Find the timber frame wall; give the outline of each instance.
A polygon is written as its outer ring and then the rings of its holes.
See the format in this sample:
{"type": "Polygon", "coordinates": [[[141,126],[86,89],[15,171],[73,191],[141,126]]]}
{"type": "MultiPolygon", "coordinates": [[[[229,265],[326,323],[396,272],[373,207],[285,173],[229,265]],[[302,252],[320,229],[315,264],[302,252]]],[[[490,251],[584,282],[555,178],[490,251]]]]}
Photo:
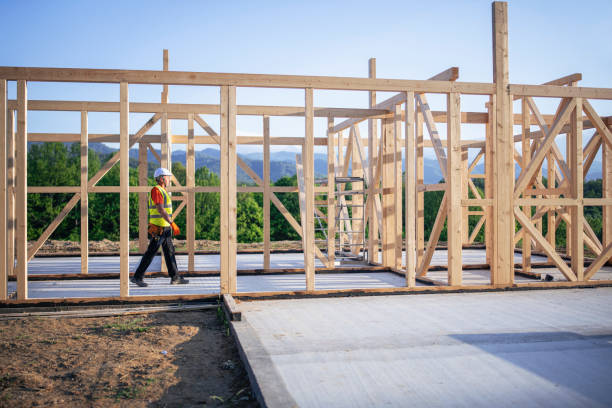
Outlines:
{"type": "MultiPolygon", "coordinates": [[[[270,270],[269,218],[271,201],[303,238],[307,293],[321,293],[315,289],[315,255],[329,268],[334,268],[334,245],[331,239],[325,256],[315,245],[314,219],[316,194],[327,195],[328,208],[335,209],[333,174],[347,175],[350,161],[353,174],[363,175],[369,184],[365,210],[370,232],[367,243],[371,263],[405,273],[407,291],[417,291],[415,280],[426,276],[444,222],[448,224],[448,289],[469,287],[462,285],[462,246],[472,243],[479,230],[485,227],[487,258],[491,273],[490,284],[481,288],[520,286],[514,283],[514,247],[522,239],[523,271],[530,271],[532,247],[546,254],[550,262],[561,271],[568,281],[551,283],[550,287],[595,284],[592,277],[612,256],[612,118],[599,116],[588,100],[597,99],[612,100],[612,89],[578,87],[579,73],[540,85],[509,85],[507,3],[493,2],[493,83],[458,82],[458,68],[452,68],[426,80],[377,79],[375,59],[369,63],[369,78],[235,74],[168,71],[168,51],[164,52],[164,71],[0,67],[0,167],[6,170],[0,181],[0,230],[7,234],[0,234],[0,300],[7,300],[7,276],[16,275],[18,300],[28,299],[28,263],[71,209],[81,202],[82,242],[88,242],[88,193],[120,193],[120,297],[129,298],[128,204],[130,191],[139,193],[140,250],[146,249],[147,149],[157,155],[150,143],[161,143],[160,166],[171,168],[172,144],[187,144],[186,187],[176,181],[170,189],[180,203],[175,213],[187,209],[188,271],[194,271],[194,210],[196,193],[220,192],[221,230],[220,293],[236,294],[236,192],[262,192],[264,196],[264,269],[270,270]],[[73,187],[27,187],[27,145],[28,141],[81,142],[81,184],[73,187]],[[302,145],[305,224],[297,223],[274,194],[278,192],[298,192],[296,188],[270,186],[270,145],[302,145]],[[120,84],[119,102],[28,100],[28,83],[37,81],[120,84]],[[33,246],[27,246],[27,194],[72,193],[72,198],[33,246]],[[304,106],[249,106],[236,104],[236,89],[242,87],[304,89],[304,106]],[[81,134],[28,133],[28,111],[81,111],[81,134]],[[220,187],[195,187],[195,143],[221,145],[220,187]],[[357,90],[369,92],[369,107],[364,109],[314,107],[313,92],[317,90],[357,90]],[[218,86],[220,105],[169,103],[168,85],[218,86]],[[88,179],[88,142],[118,142],[121,148],[93,177],[88,179]],[[120,135],[97,135],[88,133],[88,112],[120,112],[120,135]],[[304,137],[271,137],[269,120],[276,115],[305,117],[304,137]],[[600,148],[602,152],[603,193],[601,198],[583,198],[583,180],[600,148]],[[446,191],[428,243],[424,241],[423,199],[425,191],[446,191]],[[236,153],[237,144],[263,145],[264,159],[263,181],[236,153]],[[433,185],[423,184],[423,148],[433,148],[446,182],[433,185]],[[128,84],[164,85],[160,103],[129,102],[128,84]],[[328,146],[329,186],[314,186],[314,146],[328,146]],[[236,134],[237,115],[257,115],[263,119],[263,136],[245,138],[236,134]],[[542,236],[542,217],[551,225],[568,224],[568,263],[555,250],[555,228],[542,236]],[[599,240],[583,216],[583,206],[603,206],[603,241],[599,240]],[[489,98],[484,112],[461,112],[461,95],[483,95],[489,98]],[[139,186],[128,186],[129,147],[139,147],[139,186]],[[486,134],[485,140],[461,140],[461,124],[481,124],[486,134]],[[95,185],[119,160],[121,185],[105,187],[95,185]],[[129,134],[129,114],[137,111],[153,115],[135,134],[129,134]],[[559,107],[554,115],[542,115],[533,98],[556,98],[559,107]],[[427,94],[446,94],[447,111],[430,111],[427,94]],[[314,138],[314,117],[328,117],[327,138],[314,138]],[[254,179],[258,187],[236,187],[237,165],[254,179]],[[188,135],[171,135],[170,120],[187,120],[188,135]],[[202,114],[220,115],[219,134],[204,121],[202,114]],[[555,144],[556,135],[566,134],[569,147],[564,155],[555,144]],[[17,100],[7,100],[7,81],[16,81],[17,100]],[[598,256],[585,268],[584,245],[598,256]],[[435,123],[446,123],[447,140],[440,139],[435,123]],[[377,103],[376,92],[397,92],[395,96],[377,103]],[[475,186],[472,178],[485,178],[484,197],[475,186]],[[583,130],[597,130],[583,150],[583,130]],[[361,138],[358,123],[368,120],[368,137],[361,138]],[[481,216],[476,228],[469,232],[468,216],[481,216]],[[485,174],[473,174],[478,162],[485,159],[485,174]],[[162,123],[160,136],[146,133],[158,122],[162,123]],[[405,214],[402,220],[402,181],[406,185],[405,214]],[[548,186],[542,183],[542,166],[546,161],[548,186]],[[468,164],[468,149],[478,149],[474,160],[468,164]],[[194,125],[198,124],[208,135],[195,136],[194,125]],[[513,100],[520,100],[521,111],[513,113],[513,100]],[[406,161],[404,181],[401,170],[402,150],[406,161]],[[515,125],[521,126],[521,134],[513,135],[515,125]],[[402,240],[402,222],[405,222],[406,238],[402,240]],[[516,179],[515,162],[522,168],[516,179]],[[515,219],[521,227],[515,234],[515,219]]],[[[88,249],[82,244],[82,273],[87,274],[88,249]]]]}

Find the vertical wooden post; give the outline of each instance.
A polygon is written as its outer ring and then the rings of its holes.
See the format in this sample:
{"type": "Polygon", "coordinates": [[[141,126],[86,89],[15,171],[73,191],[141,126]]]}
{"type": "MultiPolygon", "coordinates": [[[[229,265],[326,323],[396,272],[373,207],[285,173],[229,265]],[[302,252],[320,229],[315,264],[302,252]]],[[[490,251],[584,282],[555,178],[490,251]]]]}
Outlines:
{"type": "Polygon", "coordinates": [[[578,281],[584,281],[584,246],[583,239],[584,235],[583,228],[583,184],[584,180],[583,171],[583,157],[582,134],[583,130],[582,115],[582,98],[576,98],[576,106],[570,120],[571,126],[569,137],[570,154],[568,158],[571,174],[570,195],[579,202],[574,206],[570,207],[571,229],[568,227],[568,232],[571,242],[571,263],[572,269],[576,276],[578,281]]]}
{"type": "Polygon", "coordinates": [[[305,246],[304,250],[305,260],[306,290],[311,291],[315,289],[315,257],[314,248],[315,244],[314,239],[314,145],[314,119],[313,92],[313,88],[305,88],[305,121],[304,160],[304,177],[306,196],[306,217],[304,231],[304,238],[305,246]]]}
{"type": "MultiPolygon", "coordinates": [[[[142,253],[146,251],[148,244],[148,237],[147,233],[148,227],[148,193],[144,192],[138,194],[139,204],[139,251],[142,253]]],[[[138,164],[139,180],[138,184],[141,186],[148,186],[148,156],[147,145],[144,143],[139,143],[139,157],[138,164]]]]}
{"type": "Polygon", "coordinates": [[[188,129],[186,173],[186,181],[188,189],[188,198],[186,227],[187,231],[188,269],[189,273],[195,271],[195,190],[195,145],[194,122],[194,113],[188,113],[188,129]]]}
{"type": "Polygon", "coordinates": [[[9,110],[7,118],[7,142],[6,146],[7,150],[7,211],[7,272],[8,276],[15,276],[15,234],[16,230],[15,207],[15,184],[16,180],[15,165],[15,130],[14,126],[15,120],[15,110],[9,110]]]}
{"type": "Polygon", "coordinates": [[[264,261],[263,266],[264,270],[270,269],[270,195],[271,191],[270,184],[270,120],[269,116],[265,115],[263,117],[263,135],[264,139],[263,164],[263,180],[264,184],[263,205],[264,247],[264,261]]]}
{"type": "MultiPolygon", "coordinates": [[[[486,128],[485,153],[485,197],[494,201],[494,168],[495,146],[494,133],[493,129],[495,125],[495,109],[496,99],[495,94],[493,94],[486,105],[488,116],[488,122],[486,128]]],[[[494,206],[488,205],[485,209],[486,218],[485,229],[486,262],[489,266],[491,275],[491,284],[493,281],[493,272],[495,269],[495,263],[493,239],[494,227],[493,228],[494,218],[494,206]]]]}
{"type": "Polygon", "coordinates": [[[231,294],[237,292],[237,144],[236,121],[237,112],[236,101],[236,86],[229,86],[228,91],[228,172],[228,191],[229,195],[228,199],[229,205],[228,204],[229,242],[228,265],[229,267],[229,289],[231,294]]]}
{"type": "MultiPolygon", "coordinates": [[[[162,159],[160,165],[172,172],[171,153],[172,155],[172,143],[170,133],[170,125],[167,112],[163,112],[161,120],[161,157],[162,159]]],[[[169,86],[164,83],[161,98],[161,103],[166,105],[169,101],[169,86]]],[[[163,49],[163,71],[169,71],[169,62],[168,49],[163,49]]],[[[163,253],[161,250],[161,272],[168,273],[167,268],[163,253]]],[[[172,181],[170,181],[170,186],[172,185],[172,181]]],[[[169,193],[171,197],[173,193],[169,193]]]]}
{"type": "MultiPolygon", "coordinates": [[[[603,176],[602,181],[602,197],[608,199],[612,199],[612,148],[608,143],[602,142],[602,172],[603,176]]],[[[604,248],[611,244],[612,244],[612,205],[602,206],[603,220],[602,218],[603,241],[602,243],[604,248]]],[[[608,265],[612,264],[612,257],[608,261],[608,265]]]]}
{"type": "MultiPolygon", "coordinates": [[[[0,177],[0,300],[6,300],[8,295],[7,250],[7,175],[5,171],[5,175],[0,177]]],[[[6,169],[7,148],[6,144],[7,138],[7,81],[4,79],[0,79],[0,169],[6,169]]]]}
{"type": "Polygon", "coordinates": [[[402,136],[401,117],[401,104],[395,105],[395,112],[393,124],[394,160],[394,191],[393,195],[394,199],[395,216],[394,241],[395,255],[393,264],[395,269],[401,269],[402,265],[402,252],[403,244],[402,231],[403,227],[402,216],[402,147],[401,140],[402,136]]]}
{"type": "Polygon", "coordinates": [[[448,284],[452,286],[462,285],[462,237],[463,215],[461,211],[456,210],[461,208],[462,190],[462,155],[460,135],[460,96],[457,92],[452,92],[447,95],[447,192],[449,199],[447,218],[448,254],[448,284]]]}
{"type": "MultiPolygon", "coordinates": [[[[418,106],[415,113],[415,122],[416,144],[415,148],[416,152],[416,184],[419,186],[424,184],[424,159],[423,155],[424,151],[423,115],[418,106]]],[[[416,194],[416,265],[421,265],[423,258],[425,249],[424,226],[424,192],[417,189],[416,194]]]]}
{"type": "Polygon", "coordinates": [[[28,293],[28,287],[27,244],[27,112],[28,108],[27,93],[27,84],[25,80],[19,80],[17,83],[17,101],[18,105],[17,116],[16,157],[16,170],[17,174],[16,187],[16,219],[17,223],[16,238],[17,266],[17,299],[27,299],[28,293]]]}
{"type": "Polygon", "coordinates": [[[492,284],[497,285],[512,285],[514,278],[513,240],[514,236],[513,191],[514,179],[513,140],[511,114],[511,100],[508,88],[509,81],[508,68],[508,33],[507,2],[493,2],[493,49],[494,53],[493,66],[493,75],[496,92],[496,114],[494,130],[494,135],[496,147],[494,152],[495,168],[495,179],[494,186],[495,192],[494,239],[494,249],[495,267],[492,271],[492,284]]]}
{"type": "MultiPolygon", "coordinates": [[[[368,119],[368,176],[370,183],[374,183],[375,169],[378,153],[378,136],[377,119],[368,119]]],[[[371,205],[369,214],[367,215],[369,220],[369,225],[368,229],[369,233],[368,242],[368,258],[370,262],[379,262],[379,232],[378,224],[379,222],[376,210],[375,205],[371,205]]],[[[376,78],[376,58],[369,58],[369,78],[376,78]]],[[[372,108],[376,105],[376,91],[369,91],[369,107],[372,108]]]]}
{"type": "MultiPolygon", "coordinates": [[[[547,218],[548,229],[547,233],[547,239],[550,245],[556,250],[556,213],[554,209],[547,212],[547,218]]],[[[556,166],[556,162],[553,153],[549,152],[547,156],[547,172],[548,188],[556,188],[556,174],[555,170],[556,166]]],[[[552,259],[549,255],[548,262],[552,262],[552,259]]]]}
{"type": "MultiPolygon", "coordinates": [[[[352,230],[356,232],[350,235],[352,240],[351,252],[356,255],[359,255],[361,251],[366,249],[355,245],[355,244],[363,242],[362,239],[364,233],[355,231],[364,231],[365,227],[362,222],[362,216],[364,211],[363,204],[363,195],[357,194],[352,196],[351,203],[354,205],[351,216],[352,220],[352,230]]],[[[353,177],[359,177],[363,178],[364,174],[364,170],[361,161],[361,154],[359,150],[361,144],[357,144],[353,140],[351,152],[351,168],[353,177]]],[[[352,189],[357,191],[364,189],[364,182],[352,182],[352,189]]],[[[356,138],[360,137],[357,126],[351,133],[352,137],[356,138]]]]}
{"type": "Polygon", "coordinates": [[[81,177],[80,179],[81,195],[81,274],[88,274],[88,111],[81,111],[81,142],[80,146],[81,162],[81,177]]]}
{"type": "MultiPolygon", "coordinates": [[[[522,168],[526,169],[531,160],[530,117],[529,110],[526,98],[522,98],[521,101],[522,147],[522,168]]],[[[529,272],[531,269],[531,237],[526,228],[523,229],[522,246],[522,264],[523,272],[529,272]]],[[[524,214],[529,218],[531,218],[531,206],[525,205],[523,209],[524,214]]],[[[529,197],[524,197],[525,198],[531,198],[529,197]]]]}
{"type": "Polygon", "coordinates": [[[227,175],[229,171],[228,119],[229,99],[229,86],[221,86],[220,91],[220,184],[220,262],[220,290],[222,294],[230,293],[229,284],[229,218],[229,214],[228,210],[229,204],[229,188],[227,175]]]}
{"type": "Polygon", "coordinates": [[[336,211],[335,188],[335,158],[334,135],[331,130],[334,125],[334,121],[333,117],[328,117],[327,126],[327,139],[328,179],[327,204],[327,252],[328,262],[327,267],[332,269],[335,265],[335,237],[336,233],[335,216],[336,211]]]}
{"type": "Polygon", "coordinates": [[[125,297],[129,296],[129,106],[128,83],[120,82],[120,296],[125,297]]]}
{"type": "MultiPolygon", "coordinates": [[[[469,176],[468,171],[469,167],[468,156],[468,149],[464,147],[461,151],[461,195],[462,199],[468,199],[469,197],[468,180],[469,176]]],[[[462,245],[469,245],[469,207],[465,206],[461,206],[462,228],[462,245]]]]}
{"type": "Polygon", "coordinates": [[[416,265],[416,204],[415,195],[416,191],[415,178],[415,153],[414,108],[414,92],[406,92],[405,117],[405,218],[405,240],[406,262],[406,286],[411,287],[415,287],[416,265]]]}
{"type": "Polygon", "coordinates": [[[394,136],[392,128],[393,123],[393,119],[383,119],[382,132],[382,205],[383,226],[382,247],[382,265],[389,267],[395,267],[395,233],[396,229],[395,220],[395,198],[393,193],[395,190],[395,149],[394,136]]]}
{"type": "MultiPolygon", "coordinates": [[[[344,143],[343,132],[341,131],[337,133],[338,159],[338,167],[336,170],[338,175],[341,176],[344,174],[344,162],[343,155],[344,143]]],[[[339,239],[339,250],[342,251],[344,243],[344,236],[343,232],[345,223],[341,220],[338,224],[338,231],[337,231],[339,239]]]]}
{"type": "Polygon", "coordinates": [[[220,220],[221,224],[221,293],[235,293],[237,288],[236,275],[236,252],[237,248],[236,237],[236,194],[237,190],[236,183],[236,103],[236,91],[234,86],[221,86],[221,214],[220,220]]]}

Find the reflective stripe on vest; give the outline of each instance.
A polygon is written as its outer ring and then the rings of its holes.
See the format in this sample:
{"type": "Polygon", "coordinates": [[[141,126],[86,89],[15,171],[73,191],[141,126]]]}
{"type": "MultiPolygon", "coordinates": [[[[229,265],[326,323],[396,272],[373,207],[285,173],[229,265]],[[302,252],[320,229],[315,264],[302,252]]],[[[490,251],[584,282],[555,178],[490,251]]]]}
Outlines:
{"type": "MultiPolygon", "coordinates": [[[[167,227],[171,225],[161,216],[157,208],[156,204],[152,201],[151,194],[149,194],[148,206],[149,214],[149,223],[159,226],[163,227],[167,227]]],[[[153,187],[158,189],[162,195],[164,199],[163,207],[169,216],[171,216],[173,211],[172,208],[172,203],[170,195],[166,191],[165,189],[158,185],[158,186],[153,187]]]]}

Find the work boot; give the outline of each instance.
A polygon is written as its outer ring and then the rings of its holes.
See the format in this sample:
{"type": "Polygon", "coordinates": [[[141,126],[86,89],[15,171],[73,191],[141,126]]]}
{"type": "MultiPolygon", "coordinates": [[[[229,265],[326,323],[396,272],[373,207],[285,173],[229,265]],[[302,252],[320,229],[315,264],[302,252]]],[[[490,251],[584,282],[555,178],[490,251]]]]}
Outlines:
{"type": "Polygon", "coordinates": [[[171,278],[170,284],[172,285],[181,284],[188,284],[189,282],[190,281],[180,276],[178,276],[176,277],[171,278]]]}
{"type": "Polygon", "coordinates": [[[138,279],[133,277],[133,278],[130,279],[130,281],[140,287],[146,287],[149,285],[142,280],[143,279],[138,279]]]}

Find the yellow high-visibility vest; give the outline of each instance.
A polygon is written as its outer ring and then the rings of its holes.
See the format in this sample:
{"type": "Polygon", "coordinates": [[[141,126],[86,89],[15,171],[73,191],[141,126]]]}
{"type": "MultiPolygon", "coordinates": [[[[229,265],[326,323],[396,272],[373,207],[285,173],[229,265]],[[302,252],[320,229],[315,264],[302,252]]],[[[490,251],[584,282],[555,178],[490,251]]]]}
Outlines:
{"type": "MultiPolygon", "coordinates": [[[[149,223],[162,227],[169,227],[170,225],[161,215],[157,209],[156,204],[152,200],[151,194],[149,194],[148,204],[149,218],[149,223]]],[[[164,199],[163,207],[169,216],[171,216],[173,211],[171,198],[168,192],[164,188],[158,185],[153,188],[158,188],[162,195],[164,199]]]]}

